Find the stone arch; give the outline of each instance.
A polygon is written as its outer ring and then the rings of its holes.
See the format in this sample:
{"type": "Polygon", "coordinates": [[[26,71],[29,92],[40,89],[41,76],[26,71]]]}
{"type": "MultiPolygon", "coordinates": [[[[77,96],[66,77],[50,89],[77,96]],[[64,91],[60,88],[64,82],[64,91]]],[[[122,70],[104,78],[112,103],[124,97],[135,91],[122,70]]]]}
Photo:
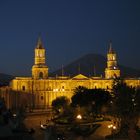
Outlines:
{"type": "Polygon", "coordinates": [[[39,79],[43,79],[43,72],[39,72],[39,79]]]}

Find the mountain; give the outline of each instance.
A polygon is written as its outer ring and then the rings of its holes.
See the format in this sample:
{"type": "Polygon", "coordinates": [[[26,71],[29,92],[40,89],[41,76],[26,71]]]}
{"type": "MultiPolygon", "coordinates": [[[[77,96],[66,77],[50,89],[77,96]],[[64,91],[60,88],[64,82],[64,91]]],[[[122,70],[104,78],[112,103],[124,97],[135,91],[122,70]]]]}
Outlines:
{"type": "MultiPolygon", "coordinates": [[[[91,76],[95,75],[98,76],[102,76],[100,75],[104,76],[104,72],[106,67],[106,58],[103,56],[99,54],[88,54],[84,56],[63,67],[63,71],[64,75],[70,76],[74,76],[80,73],[85,75],[87,76],[91,76]]],[[[133,69],[133,68],[121,65],[119,65],[119,67],[121,71],[121,76],[124,77],[140,77],[140,70],[133,69]]],[[[59,69],[51,73],[50,76],[62,75],[62,68],[59,69]]]]}
{"type": "MultiPolygon", "coordinates": [[[[63,67],[63,71],[64,75],[69,76],[74,76],[80,73],[86,76],[94,76],[92,75],[99,76],[104,76],[104,72],[106,67],[106,58],[103,56],[99,54],[88,54],[84,56],[63,67]]],[[[140,77],[140,70],[134,69],[133,68],[121,65],[119,65],[119,67],[121,71],[121,76],[124,77],[132,77],[130,78],[140,77]]],[[[14,80],[14,76],[6,74],[0,73],[0,86],[10,85],[9,84],[9,83],[13,78],[14,80]]],[[[51,76],[57,76],[55,75],[61,76],[62,74],[62,68],[59,69],[55,71],[48,75],[51,76]]]]}
{"type": "Polygon", "coordinates": [[[0,73],[0,86],[4,86],[9,85],[9,83],[14,77],[14,76],[2,73],[0,73]]]}

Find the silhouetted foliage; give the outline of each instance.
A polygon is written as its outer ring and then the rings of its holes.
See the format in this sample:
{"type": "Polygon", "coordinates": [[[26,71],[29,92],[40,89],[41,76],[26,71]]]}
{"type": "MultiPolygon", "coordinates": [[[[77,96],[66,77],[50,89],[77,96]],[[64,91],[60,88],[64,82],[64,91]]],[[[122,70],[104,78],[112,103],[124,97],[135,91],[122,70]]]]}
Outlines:
{"type": "Polygon", "coordinates": [[[112,105],[112,109],[114,113],[121,121],[121,126],[120,133],[123,133],[123,135],[127,135],[132,134],[127,131],[134,130],[136,127],[137,123],[140,112],[140,89],[128,86],[123,80],[119,79],[118,79],[114,81],[113,90],[114,97],[113,100],[112,105]]]}
{"type": "Polygon", "coordinates": [[[8,121],[10,117],[10,111],[8,110],[7,109],[4,98],[1,98],[0,96],[0,125],[3,124],[3,125],[8,124],[8,121]]]}
{"type": "Polygon", "coordinates": [[[135,109],[137,110],[135,110],[139,115],[140,113],[140,88],[137,88],[135,94],[134,102],[135,104],[135,109]]]}
{"type": "Polygon", "coordinates": [[[54,109],[55,110],[59,112],[60,109],[64,109],[68,106],[69,102],[69,99],[67,97],[63,96],[59,97],[56,98],[56,99],[52,101],[52,106],[54,109]]]}
{"type": "Polygon", "coordinates": [[[111,101],[111,96],[109,92],[102,89],[88,89],[83,87],[79,87],[75,89],[75,93],[72,97],[71,99],[72,101],[72,106],[76,106],[74,107],[79,106],[81,107],[86,106],[84,107],[88,106],[92,106],[93,110],[93,111],[98,112],[96,111],[100,111],[101,107],[106,104],[107,104],[110,99],[111,101]]]}
{"type": "Polygon", "coordinates": [[[117,112],[119,116],[129,115],[134,113],[135,109],[134,111],[134,104],[135,92],[135,88],[127,86],[126,83],[125,83],[123,81],[119,82],[116,86],[115,84],[113,88],[114,92],[113,90],[114,94],[114,100],[116,114],[117,112]]]}
{"type": "Polygon", "coordinates": [[[86,92],[88,89],[87,88],[82,86],[79,86],[74,89],[74,94],[77,94],[86,92]]]}

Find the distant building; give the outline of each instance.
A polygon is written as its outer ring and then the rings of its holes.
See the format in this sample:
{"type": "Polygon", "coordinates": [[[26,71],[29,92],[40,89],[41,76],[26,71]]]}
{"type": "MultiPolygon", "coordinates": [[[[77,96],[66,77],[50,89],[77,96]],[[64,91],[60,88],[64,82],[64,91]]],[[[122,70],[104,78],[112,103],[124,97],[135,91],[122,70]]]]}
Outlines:
{"type": "MultiPolygon", "coordinates": [[[[11,89],[20,93],[20,92],[29,94],[33,95],[32,98],[33,106],[37,108],[38,107],[43,107],[50,106],[53,100],[60,96],[66,96],[70,99],[73,95],[73,91],[76,87],[81,86],[82,86],[86,87],[90,89],[95,88],[99,88],[106,89],[108,90],[112,88],[113,79],[116,77],[120,77],[120,70],[117,64],[117,56],[115,52],[112,48],[112,43],[110,42],[109,46],[109,50],[107,54],[107,66],[105,70],[105,77],[88,77],[79,73],[79,74],[73,77],[65,76],[64,75],[55,77],[49,77],[48,74],[48,67],[46,64],[46,58],[45,49],[42,44],[41,39],[39,39],[36,46],[35,51],[34,65],[32,67],[32,76],[30,77],[17,77],[13,80],[11,82],[11,89]]],[[[139,87],[140,85],[140,81],[137,77],[137,79],[129,78],[130,79],[125,79],[125,82],[130,86],[135,87],[139,87]]]]}

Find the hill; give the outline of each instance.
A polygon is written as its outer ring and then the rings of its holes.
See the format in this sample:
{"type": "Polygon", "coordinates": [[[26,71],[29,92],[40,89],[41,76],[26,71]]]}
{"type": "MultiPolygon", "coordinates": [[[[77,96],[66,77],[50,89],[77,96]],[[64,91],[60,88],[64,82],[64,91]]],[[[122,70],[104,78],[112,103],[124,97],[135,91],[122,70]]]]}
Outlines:
{"type": "Polygon", "coordinates": [[[9,83],[14,77],[14,76],[2,73],[0,73],[0,86],[4,86],[9,85],[9,83]]]}
{"type": "MultiPolygon", "coordinates": [[[[95,75],[96,76],[100,76],[100,75],[104,76],[104,71],[106,67],[106,58],[103,56],[99,54],[88,54],[84,56],[63,67],[64,75],[71,76],[77,75],[79,73],[83,74],[87,76],[91,76],[95,75]]],[[[124,77],[140,77],[140,70],[133,69],[133,68],[121,65],[119,65],[119,67],[121,71],[121,76],[124,77]]],[[[59,69],[51,73],[50,76],[61,75],[62,75],[62,68],[59,69]]]]}

